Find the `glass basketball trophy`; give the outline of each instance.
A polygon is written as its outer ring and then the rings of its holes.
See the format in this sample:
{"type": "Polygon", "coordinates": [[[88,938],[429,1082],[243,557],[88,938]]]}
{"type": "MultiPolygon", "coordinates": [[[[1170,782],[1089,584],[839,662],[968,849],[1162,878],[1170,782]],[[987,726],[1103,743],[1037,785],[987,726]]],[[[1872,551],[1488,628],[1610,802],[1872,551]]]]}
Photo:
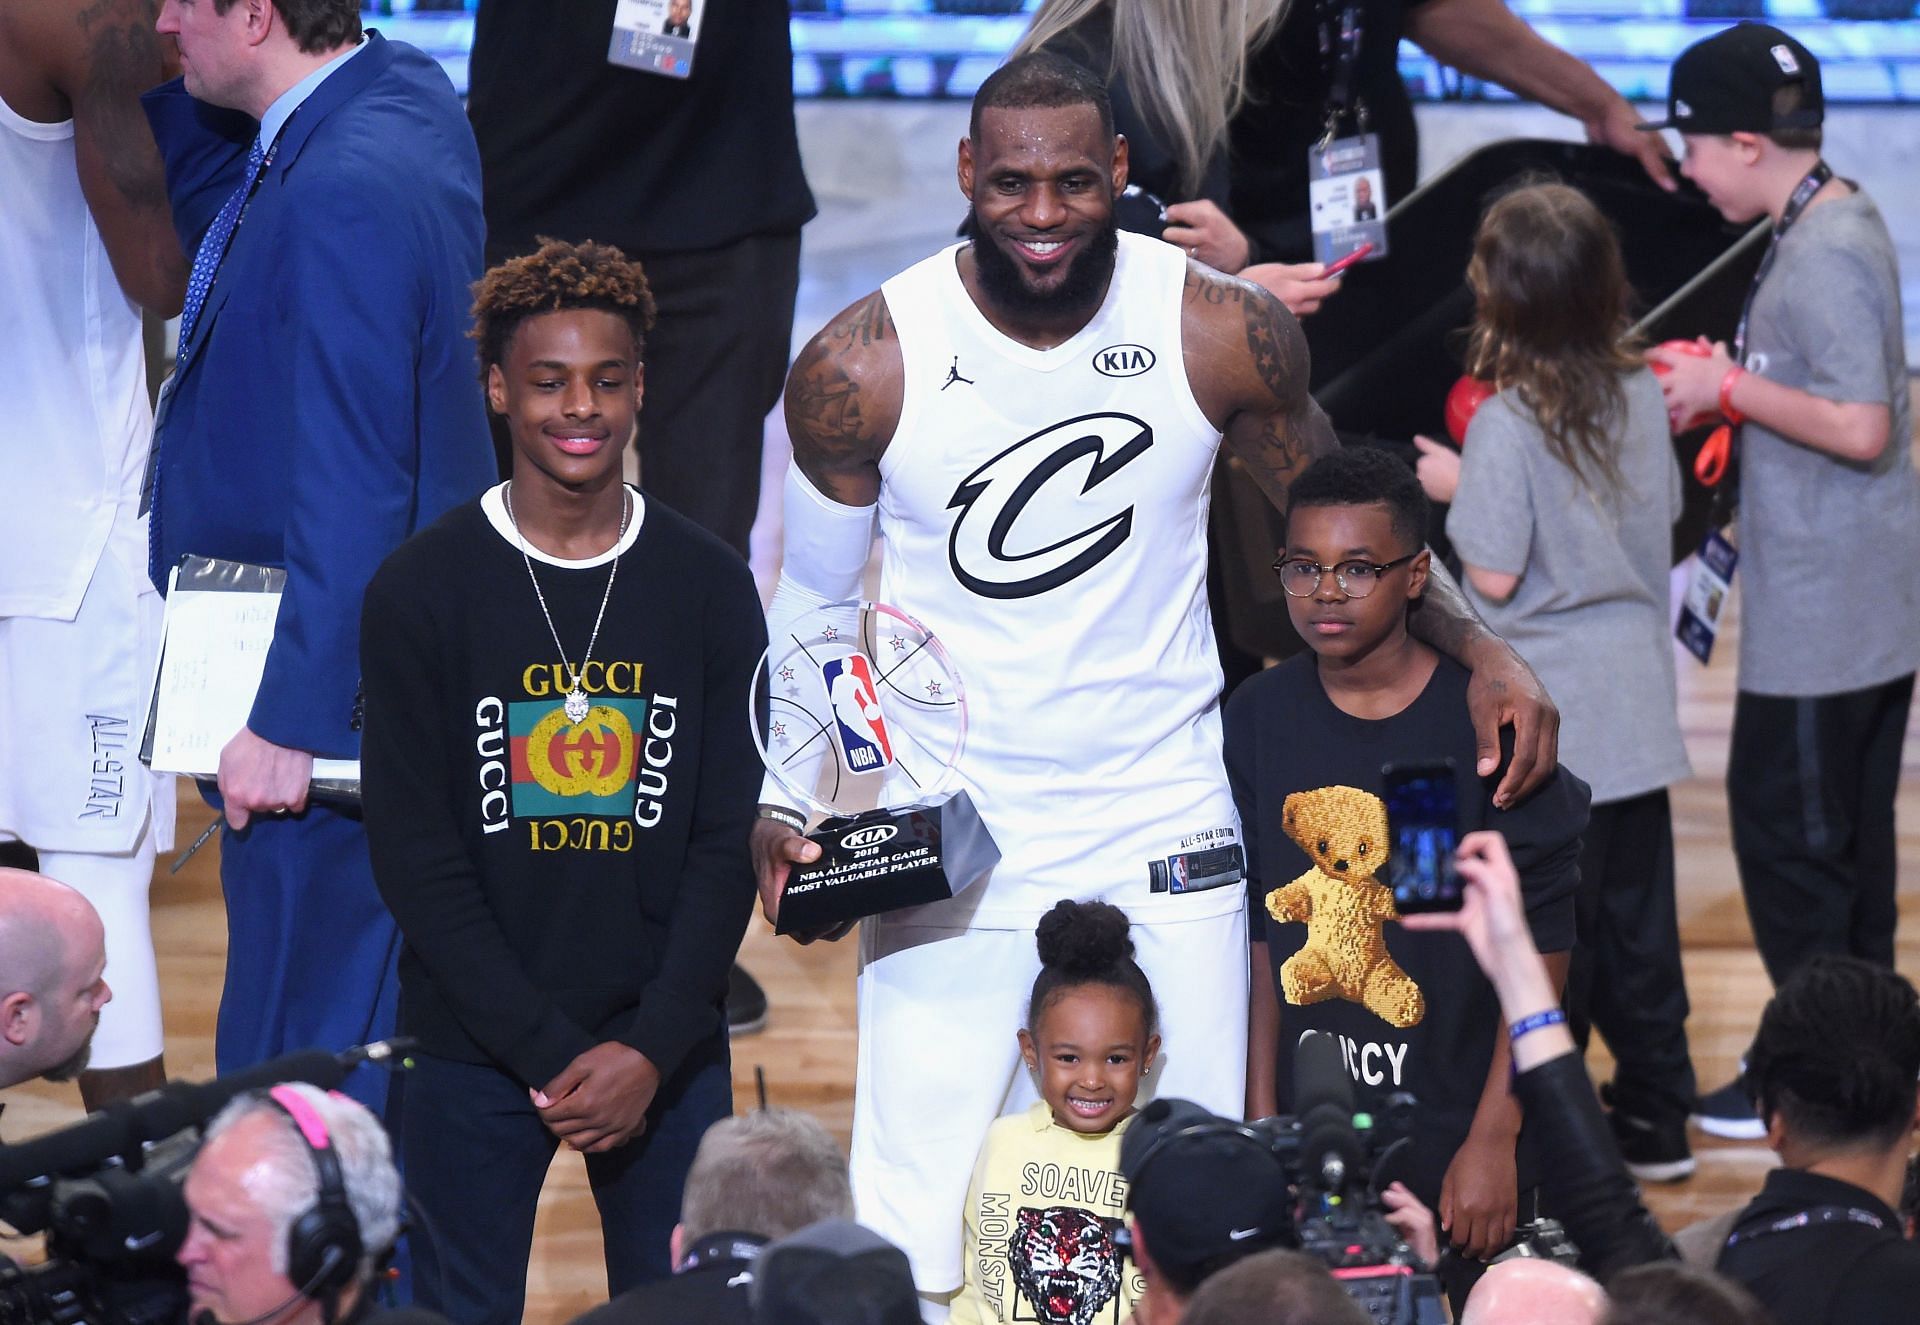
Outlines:
{"type": "Polygon", "coordinates": [[[794,866],[778,910],[778,932],[819,932],[865,916],[946,898],[987,872],[999,854],[955,772],[968,731],[966,697],[960,677],[939,640],[917,620],[886,604],[848,600],[810,610],[771,642],[754,679],[751,699],[755,737],[764,763],[793,806],[812,812],[810,839],[822,848],[817,862],[794,866]]]}

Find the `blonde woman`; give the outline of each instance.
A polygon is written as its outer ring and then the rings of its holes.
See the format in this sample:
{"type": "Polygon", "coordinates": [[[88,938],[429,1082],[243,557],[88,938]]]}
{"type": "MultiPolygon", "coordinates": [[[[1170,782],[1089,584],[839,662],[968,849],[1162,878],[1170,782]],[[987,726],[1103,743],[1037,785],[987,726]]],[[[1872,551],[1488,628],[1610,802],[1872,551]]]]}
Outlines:
{"type": "Polygon", "coordinates": [[[1158,233],[1199,260],[1225,272],[1243,274],[1270,289],[1299,317],[1312,313],[1337,286],[1317,263],[1250,265],[1253,245],[1228,214],[1228,129],[1248,96],[1250,55],[1279,24],[1289,0],[1044,0],[1013,56],[1046,49],[1076,60],[1107,80],[1117,129],[1129,140],[1130,184],[1141,191],[1120,213],[1125,228],[1158,233]]]}

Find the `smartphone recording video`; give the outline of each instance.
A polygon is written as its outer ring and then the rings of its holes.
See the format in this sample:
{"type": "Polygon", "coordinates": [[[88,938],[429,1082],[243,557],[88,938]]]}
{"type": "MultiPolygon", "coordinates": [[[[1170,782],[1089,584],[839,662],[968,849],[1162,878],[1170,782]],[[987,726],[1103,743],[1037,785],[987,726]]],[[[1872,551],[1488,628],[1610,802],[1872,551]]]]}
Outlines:
{"type": "Polygon", "coordinates": [[[1462,902],[1462,889],[1453,864],[1460,836],[1455,766],[1451,760],[1435,762],[1389,764],[1383,768],[1384,792],[1391,844],[1385,876],[1400,914],[1459,910],[1462,902]]]}

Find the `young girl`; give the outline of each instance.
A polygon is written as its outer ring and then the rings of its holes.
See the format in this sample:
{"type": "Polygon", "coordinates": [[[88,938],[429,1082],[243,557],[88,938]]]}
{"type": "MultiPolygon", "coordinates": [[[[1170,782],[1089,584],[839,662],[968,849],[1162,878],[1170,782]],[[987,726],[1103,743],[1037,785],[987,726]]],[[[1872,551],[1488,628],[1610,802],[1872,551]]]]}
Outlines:
{"type": "Polygon", "coordinates": [[[1088,1325],[1115,1325],[1127,1319],[1145,1286],[1114,1238],[1124,1221],[1125,1184],[1118,1171],[1121,1137],[1134,1111],[1135,1093],[1160,1049],[1155,998],[1134,954],[1126,914],[1110,904],[1061,901],[1038,923],[1037,940],[1042,967],[1031,992],[1026,1027],[1018,1032],[1019,1046],[1042,1098],[1027,1113],[1005,1116],[991,1126],[974,1169],[964,1214],[963,1285],[953,1302],[951,1322],[962,1325],[1039,1320],[1088,1325]]]}
{"type": "Polygon", "coordinates": [[[1483,217],[1466,277],[1477,299],[1468,370],[1498,389],[1475,413],[1460,456],[1423,437],[1420,474],[1430,496],[1453,503],[1446,530],[1464,564],[1468,595],[1484,618],[1538,673],[1561,710],[1561,760],[1593,788],[1592,813],[1580,860],[1579,931],[1567,993],[1577,1023],[1587,1014],[1618,1060],[1611,1094],[1613,1127],[1629,1166],[1643,1179],[1676,1181],[1694,1169],[1685,1128],[1696,1090],[1683,1026],[1688,1009],[1680,965],[1674,897],[1674,853],[1667,786],[1690,772],[1678,724],[1668,606],[1671,529],[1681,510],[1681,483],[1658,382],[1627,338],[1631,294],[1616,238],[1590,199],[1564,184],[1521,187],[1497,201],[1483,217]]]}

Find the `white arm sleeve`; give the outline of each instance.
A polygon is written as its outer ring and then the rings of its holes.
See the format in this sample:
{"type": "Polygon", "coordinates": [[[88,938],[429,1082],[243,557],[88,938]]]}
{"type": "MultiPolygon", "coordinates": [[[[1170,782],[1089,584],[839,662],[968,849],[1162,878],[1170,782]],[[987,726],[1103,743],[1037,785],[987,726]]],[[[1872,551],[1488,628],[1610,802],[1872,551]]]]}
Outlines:
{"type": "MultiPolygon", "coordinates": [[[[790,462],[784,485],[784,535],[782,568],[766,613],[769,640],[781,641],[810,609],[859,597],[864,570],[870,561],[878,506],[845,506],[822,493],[790,462]]],[[[761,803],[785,807],[793,798],[769,773],[763,781],[761,803]]]]}

